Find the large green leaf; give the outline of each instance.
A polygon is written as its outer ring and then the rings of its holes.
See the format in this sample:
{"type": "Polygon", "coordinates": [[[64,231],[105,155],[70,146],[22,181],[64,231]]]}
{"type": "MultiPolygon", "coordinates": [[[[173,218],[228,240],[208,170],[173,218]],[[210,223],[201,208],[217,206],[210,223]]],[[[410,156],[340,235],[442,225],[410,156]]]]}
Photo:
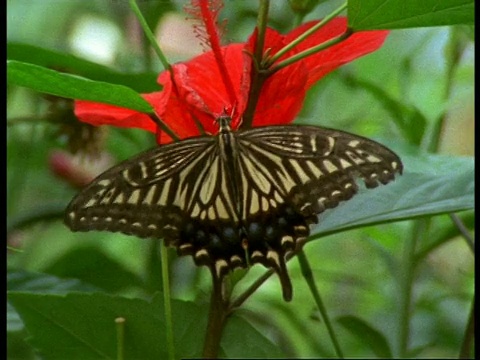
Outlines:
{"type": "Polygon", "coordinates": [[[474,158],[437,156],[405,156],[401,157],[404,164],[404,174],[397,177],[393,183],[373,189],[361,188],[360,193],[350,200],[341,204],[336,208],[325,212],[320,216],[319,225],[313,229],[312,234],[324,234],[342,231],[347,229],[380,223],[466,210],[474,208],[474,158]]]}
{"type": "Polygon", "coordinates": [[[392,29],[435,26],[465,24],[470,25],[474,25],[474,0],[425,0],[421,1],[413,0],[348,0],[348,10],[349,26],[355,30],[392,29]]]}
{"type": "MultiPolygon", "coordinates": [[[[99,293],[71,293],[63,296],[16,292],[11,292],[8,297],[20,315],[32,337],[30,342],[45,359],[117,359],[115,319],[122,316],[125,320],[125,333],[124,346],[126,359],[158,359],[167,358],[165,339],[165,324],[161,296],[157,296],[151,301],[139,299],[130,299],[99,293]]],[[[173,300],[175,342],[179,357],[199,356],[203,337],[198,335],[204,333],[206,316],[204,311],[193,303],[173,300]],[[186,342],[189,346],[183,346],[186,342]]]]}
{"type": "MultiPolygon", "coordinates": [[[[70,293],[66,295],[39,294],[23,292],[9,292],[8,298],[20,315],[31,337],[30,342],[45,359],[116,359],[116,342],[115,319],[122,316],[125,320],[125,337],[124,341],[125,359],[163,359],[167,358],[164,312],[162,296],[156,296],[150,301],[139,299],[131,299],[99,293],[70,293]]],[[[172,300],[172,317],[174,329],[174,343],[177,358],[200,357],[203,345],[208,308],[188,301],[172,300]]],[[[230,356],[246,356],[257,357],[272,356],[279,357],[281,354],[270,341],[244,320],[234,316],[227,326],[225,336],[221,343],[222,351],[230,356]]]]}
{"type": "Polygon", "coordinates": [[[107,291],[113,292],[132,287],[137,287],[142,285],[142,281],[137,275],[126,269],[124,265],[116,261],[106,254],[96,246],[88,245],[72,249],[63,255],[47,268],[42,271],[63,278],[74,278],[93,285],[107,291]]]}
{"type": "Polygon", "coordinates": [[[93,81],[88,79],[73,75],[59,72],[39,66],[11,60],[7,61],[7,79],[8,83],[29,88],[39,92],[67,98],[94,101],[114,105],[146,113],[153,112],[153,107],[135,91],[125,86],[102,82],[93,81]]]}
{"type": "Polygon", "coordinates": [[[357,317],[348,315],[339,317],[335,320],[338,322],[355,336],[360,339],[362,343],[366,345],[374,352],[377,357],[382,358],[392,358],[392,352],[389,345],[387,339],[383,335],[383,334],[363,320],[357,317]]]}
{"type": "Polygon", "coordinates": [[[16,43],[7,43],[7,60],[14,60],[44,67],[64,71],[82,76],[92,80],[107,82],[126,86],[143,93],[148,92],[158,91],[162,88],[156,81],[158,74],[154,73],[121,73],[116,71],[109,67],[105,66],[77,57],[73,55],[28,44],[16,43]]]}
{"type": "MultiPolygon", "coordinates": [[[[7,275],[7,289],[10,291],[23,291],[56,294],[64,294],[67,292],[78,291],[89,292],[101,290],[100,289],[89,284],[84,283],[77,279],[62,279],[46,274],[34,272],[30,272],[21,270],[10,270],[7,275]]],[[[21,330],[25,327],[18,314],[8,301],[7,304],[7,332],[16,332],[21,330]]]]}
{"type": "Polygon", "coordinates": [[[239,316],[234,316],[229,319],[223,334],[221,344],[221,348],[223,353],[222,357],[231,358],[259,358],[263,359],[272,358],[281,358],[285,356],[277,345],[270,342],[246,320],[239,316]]]}

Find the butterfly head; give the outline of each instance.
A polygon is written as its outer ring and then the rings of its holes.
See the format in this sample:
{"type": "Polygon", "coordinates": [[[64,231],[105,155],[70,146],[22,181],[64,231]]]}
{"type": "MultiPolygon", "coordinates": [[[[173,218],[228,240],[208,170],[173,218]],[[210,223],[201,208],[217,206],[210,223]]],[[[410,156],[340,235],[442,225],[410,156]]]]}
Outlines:
{"type": "Polygon", "coordinates": [[[231,127],[230,125],[232,121],[232,118],[228,115],[221,115],[215,120],[216,122],[219,126],[219,133],[231,132],[231,127]]]}

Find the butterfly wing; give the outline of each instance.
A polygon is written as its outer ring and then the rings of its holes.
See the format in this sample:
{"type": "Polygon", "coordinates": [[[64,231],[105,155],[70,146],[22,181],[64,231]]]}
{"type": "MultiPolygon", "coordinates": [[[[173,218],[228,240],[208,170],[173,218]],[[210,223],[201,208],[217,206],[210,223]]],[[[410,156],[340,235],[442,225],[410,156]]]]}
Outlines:
{"type": "Polygon", "coordinates": [[[285,265],[285,253],[301,245],[309,234],[309,225],[317,220],[317,215],[326,209],[336,207],[340,202],[350,199],[358,190],[355,178],[362,178],[368,188],[376,187],[379,183],[386,184],[394,179],[395,173],[402,173],[402,164],[398,156],[382,145],[374,141],[341,131],[309,126],[271,126],[248,130],[237,134],[243,194],[242,201],[242,219],[246,227],[253,261],[262,263],[266,266],[273,267],[280,276],[285,298],[291,297],[291,287],[285,265]]]}
{"type": "Polygon", "coordinates": [[[230,268],[247,265],[241,243],[240,225],[231,173],[227,173],[226,165],[219,155],[218,137],[204,136],[185,140],[155,148],[117,165],[99,176],[73,199],[67,208],[65,218],[66,225],[74,231],[104,230],[114,232],[119,232],[144,238],[163,238],[167,244],[175,246],[181,255],[192,254],[197,265],[209,265],[215,276],[220,277],[227,273],[230,268]]]}
{"type": "MultiPolygon", "coordinates": [[[[363,179],[367,188],[373,188],[380,184],[386,184],[393,180],[396,172],[402,174],[403,166],[399,157],[393,152],[384,146],[370,139],[337,130],[310,126],[272,126],[263,128],[256,128],[239,134],[239,142],[250,163],[256,163],[257,171],[268,177],[272,189],[276,190],[284,199],[290,197],[296,204],[297,208],[305,207],[309,202],[316,215],[325,209],[337,206],[339,201],[347,200],[356,193],[357,189],[355,178],[363,179]],[[310,199],[315,199],[317,203],[313,203],[310,199]]],[[[262,189],[262,177],[251,177],[252,183],[256,185],[256,189],[262,189]]]]}
{"type": "Polygon", "coordinates": [[[66,225],[75,231],[103,230],[131,234],[140,237],[169,238],[174,236],[184,218],[190,216],[193,210],[188,200],[194,190],[189,181],[205,168],[210,168],[209,164],[215,157],[215,139],[211,137],[200,137],[154,148],[111,168],[99,176],[76,196],[67,207],[65,218],[66,225]]]}
{"type": "Polygon", "coordinates": [[[215,277],[221,277],[233,268],[246,266],[250,260],[275,269],[280,276],[284,298],[288,301],[292,295],[291,285],[285,265],[285,253],[302,245],[309,233],[309,225],[317,220],[317,214],[350,198],[357,192],[356,176],[362,178],[368,187],[376,187],[379,182],[385,184],[392,180],[395,173],[403,171],[400,159],[392,152],[374,141],[339,131],[307,126],[276,126],[253,129],[227,136],[231,154],[222,153],[226,143],[219,147],[220,137],[205,136],[190,139],[149,150],[108,170],[97,178],[74,198],[67,208],[65,222],[74,231],[104,230],[113,232],[117,231],[142,237],[164,238],[167,243],[176,247],[180,254],[191,254],[197,264],[208,265],[215,277]]]}

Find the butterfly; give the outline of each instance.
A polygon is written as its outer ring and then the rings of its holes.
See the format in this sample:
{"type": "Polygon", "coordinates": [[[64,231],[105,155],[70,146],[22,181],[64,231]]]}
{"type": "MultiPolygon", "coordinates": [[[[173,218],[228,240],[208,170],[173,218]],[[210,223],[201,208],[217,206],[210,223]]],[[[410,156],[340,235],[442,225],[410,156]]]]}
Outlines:
{"type": "Polygon", "coordinates": [[[310,232],[309,226],[318,222],[318,214],[352,198],[358,191],[357,178],[362,179],[368,189],[388,183],[404,170],[400,158],[385,146],[363,137],[336,130],[312,126],[291,125],[258,127],[242,131],[232,131],[229,116],[222,116],[217,119],[219,134],[199,136],[153,148],[115,166],[98,176],[71,201],[65,212],[65,223],[73,231],[100,230],[123,233],[143,238],[163,239],[169,245],[175,247],[180,255],[191,255],[196,264],[208,266],[216,280],[220,280],[233,269],[259,263],[274,270],[280,278],[284,300],[292,299],[292,286],[286,267],[285,255],[303,246],[310,232]]]}

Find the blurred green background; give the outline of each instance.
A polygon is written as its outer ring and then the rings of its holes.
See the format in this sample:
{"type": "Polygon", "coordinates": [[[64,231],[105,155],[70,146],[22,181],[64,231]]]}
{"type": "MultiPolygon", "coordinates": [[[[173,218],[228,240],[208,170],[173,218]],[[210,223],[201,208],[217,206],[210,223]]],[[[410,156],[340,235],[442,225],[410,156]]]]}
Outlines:
{"type": "MultiPolygon", "coordinates": [[[[474,256],[447,214],[428,219],[425,238],[418,239],[416,251],[425,253],[411,273],[407,267],[408,238],[418,229],[418,221],[406,221],[369,227],[323,237],[308,244],[305,249],[326,307],[335,324],[342,347],[348,357],[370,357],[375,355],[371,347],[340,323],[352,315],[365,320],[385,337],[396,355],[401,354],[401,302],[405,297],[404,276],[411,275],[411,300],[408,357],[457,357],[464,335],[473,295],[474,256]]],[[[64,279],[65,288],[88,291],[96,289],[129,297],[146,297],[161,288],[158,243],[117,234],[101,233],[73,234],[61,222],[63,208],[78,190],[54,174],[49,165],[53,151],[67,150],[68,138],[57,118],[58,106],[47,97],[21,87],[7,86],[7,125],[7,265],[8,287],[13,290],[34,290],[47,293],[52,280],[42,274],[64,279]],[[82,283],[67,283],[74,278],[82,283]]],[[[439,135],[439,153],[454,156],[473,156],[474,142],[474,51],[473,28],[464,26],[439,27],[393,30],[380,50],[353,62],[326,76],[309,93],[303,109],[296,122],[332,127],[379,140],[402,154],[414,155],[426,144],[409,145],[395,125],[393,109],[386,106],[385,98],[421,113],[428,127],[443,117],[445,121],[439,135]],[[458,54],[452,71],[450,66],[452,53],[458,54]]],[[[8,0],[7,5],[7,25],[8,57],[18,56],[16,44],[25,44],[73,55],[104,66],[114,73],[139,74],[130,86],[140,92],[155,91],[155,76],[161,69],[132,14],[127,1],[52,1],[8,0]]],[[[309,357],[328,357],[334,354],[297,262],[295,258],[288,264],[295,292],[292,303],[283,303],[278,278],[272,277],[238,311],[288,356],[309,357]]],[[[155,30],[162,48],[172,62],[186,60],[202,51],[200,40],[192,33],[182,8],[185,1],[139,1],[140,7],[155,30]]],[[[171,251],[173,297],[186,300],[208,299],[211,279],[207,269],[195,267],[190,257],[180,259],[171,251]]],[[[107,164],[112,165],[154,145],[154,136],[141,131],[109,128],[101,136],[107,164]]],[[[245,41],[255,25],[258,1],[226,1],[220,17],[227,20],[223,37],[226,43],[245,41]]],[[[26,339],[27,333],[13,308],[8,307],[8,359],[31,359],[36,357],[26,339]]],[[[272,1],[269,25],[285,33],[298,21],[285,1],[272,1]]],[[[322,18],[340,3],[328,1],[316,7],[304,20],[322,18]]],[[[238,292],[265,271],[261,266],[254,266],[238,287],[238,292]]],[[[41,53],[22,54],[22,61],[42,64],[41,53]]],[[[458,214],[469,228],[473,228],[473,210],[458,214]]],[[[87,169],[103,167],[85,158],[82,163],[87,169]]],[[[96,68],[87,71],[99,78],[109,75],[96,68]]]]}

